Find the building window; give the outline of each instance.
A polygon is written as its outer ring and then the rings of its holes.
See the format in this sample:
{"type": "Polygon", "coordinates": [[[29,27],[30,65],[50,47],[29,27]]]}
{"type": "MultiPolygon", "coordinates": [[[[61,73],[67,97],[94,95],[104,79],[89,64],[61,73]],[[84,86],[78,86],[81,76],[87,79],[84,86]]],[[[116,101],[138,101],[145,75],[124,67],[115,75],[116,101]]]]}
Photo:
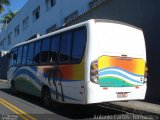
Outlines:
{"type": "Polygon", "coordinates": [[[91,0],[93,1],[89,2],[89,7],[90,9],[95,7],[99,5],[104,2],[108,1],[110,0],[91,0]]]}
{"type": "Polygon", "coordinates": [[[48,10],[54,6],[56,2],[55,0],[45,0],[46,4],[46,9],[48,10]]]}
{"type": "Polygon", "coordinates": [[[19,28],[19,24],[15,29],[15,37],[17,37],[18,36],[20,32],[19,28]]]}
{"type": "Polygon", "coordinates": [[[12,33],[9,33],[8,36],[8,45],[11,45],[12,41],[12,33]]]}
{"type": "Polygon", "coordinates": [[[55,23],[54,25],[47,29],[46,32],[47,33],[53,32],[57,29],[57,25],[55,23]]]}
{"type": "Polygon", "coordinates": [[[23,21],[23,30],[26,30],[28,28],[29,24],[29,17],[26,17],[23,21]]]}
{"type": "Polygon", "coordinates": [[[40,6],[36,8],[33,12],[33,21],[37,20],[40,16],[40,6]]]}
{"type": "Polygon", "coordinates": [[[72,13],[71,14],[64,18],[64,23],[67,23],[73,20],[74,19],[78,16],[78,11],[76,11],[72,13]]]}

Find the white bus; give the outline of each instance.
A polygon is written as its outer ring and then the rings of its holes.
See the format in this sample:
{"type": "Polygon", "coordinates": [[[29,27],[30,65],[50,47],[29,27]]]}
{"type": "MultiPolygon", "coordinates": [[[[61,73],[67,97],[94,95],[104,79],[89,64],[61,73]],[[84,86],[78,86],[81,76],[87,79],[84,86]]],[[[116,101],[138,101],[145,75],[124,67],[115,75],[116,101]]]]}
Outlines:
{"type": "Polygon", "coordinates": [[[54,32],[19,44],[12,48],[8,73],[8,78],[11,89],[27,93],[41,97],[46,106],[50,106],[52,100],[53,101],[62,103],[81,104],[88,104],[114,101],[137,100],[144,99],[145,97],[147,87],[146,70],[146,51],[144,38],[142,30],[136,27],[120,22],[109,20],[92,19],[85,22],[80,23],[54,32]]]}

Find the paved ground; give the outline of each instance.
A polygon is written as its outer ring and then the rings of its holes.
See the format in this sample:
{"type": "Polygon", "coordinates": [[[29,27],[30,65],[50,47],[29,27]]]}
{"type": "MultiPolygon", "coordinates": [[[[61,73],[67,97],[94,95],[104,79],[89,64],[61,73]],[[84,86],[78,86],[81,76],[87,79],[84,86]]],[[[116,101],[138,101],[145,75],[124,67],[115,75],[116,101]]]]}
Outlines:
{"type": "Polygon", "coordinates": [[[140,101],[129,101],[127,102],[112,102],[112,104],[119,105],[120,106],[124,106],[125,107],[134,109],[147,112],[155,114],[160,114],[160,105],[156,104],[149,103],[140,101]]]}
{"type": "MultiPolygon", "coordinates": [[[[77,119],[81,120],[81,119],[85,120],[102,119],[127,119],[125,120],[134,119],[158,119],[158,117],[156,116],[149,116],[145,117],[142,115],[129,113],[125,111],[122,111],[115,109],[108,108],[107,104],[101,104],[85,106],[75,105],[63,105],[62,107],[58,108],[46,109],[43,105],[40,99],[40,98],[32,96],[27,94],[21,93],[14,95],[11,92],[8,88],[8,83],[4,80],[0,80],[0,119],[9,118],[11,117],[14,118],[18,117],[18,119],[35,120],[35,119],[42,120],[53,120],[51,119],[60,120],[77,119]],[[8,115],[16,115],[14,116],[9,116],[8,118],[8,115]]],[[[148,104],[145,105],[148,105],[144,107],[138,102],[131,102],[124,103],[122,102],[115,102],[112,104],[116,104],[122,106],[131,107],[144,108],[149,109],[149,108],[148,104]]],[[[159,106],[154,104],[153,104],[155,106],[159,106]]],[[[152,112],[153,110],[150,109],[152,112]]]]}
{"type": "MultiPolygon", "coordinates": [[[[1,81],[0,84],[0,112],[1,116],[0,117],[8,117],[6,116],[12,114],[17,115],[14,113],[18,112],[19,113],[18,117],[21,118],[31,118],[41,120],[53,120],[51,119],[60,120],[77,119],[90,120],[94,119],[101,115],[106,116],[106,115],[110,116],[117,115],[122,115],[126,113],[120,111],[104,108],[106,107],[103,107],[95,105],[88,106],[72,105],[65,105],[60,108],[53,109],[55,108],[50,109],[46,109],[43,105],[40,99],[40,98],[29,95],[28,94],[20,93],[13,95],[7,87],[7,85],[5,82],[1,81]],[[25,115],[21,114],[24,112],[28,115],[25,115]]],[[[18,116],[13,116],[16,117],[18,116]]]]}

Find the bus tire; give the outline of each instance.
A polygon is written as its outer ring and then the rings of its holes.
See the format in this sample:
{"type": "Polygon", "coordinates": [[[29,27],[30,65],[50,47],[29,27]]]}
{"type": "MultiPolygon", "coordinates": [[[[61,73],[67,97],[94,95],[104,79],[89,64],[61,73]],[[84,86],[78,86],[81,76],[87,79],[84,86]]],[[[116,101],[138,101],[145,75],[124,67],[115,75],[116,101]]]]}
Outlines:
{"type": "Polygon", "coordinates": [[[49,88],[46,87],[42,89],[42,96],[41,94],[43,104],[46,106],[44,107],[51,108],[52,104],[51,95],[49,88]]]}
{"type": "Polygon", "coordinates": [[[11,81],[11,85],[10,89],[12,93],[12,94],[16,94],[17,93],[14,80],[11,81]]]}

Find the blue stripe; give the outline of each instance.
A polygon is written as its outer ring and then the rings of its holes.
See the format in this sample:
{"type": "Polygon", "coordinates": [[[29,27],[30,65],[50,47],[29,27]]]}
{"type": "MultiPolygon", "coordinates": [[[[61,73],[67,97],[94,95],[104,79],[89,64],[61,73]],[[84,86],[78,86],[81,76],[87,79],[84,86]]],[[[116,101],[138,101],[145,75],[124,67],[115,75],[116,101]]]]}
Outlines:
{"type": "Polygon", "coordinates": [[[103,73],[99,73],[99,75],[100,77],[104,76],[108,74],[111,74],[118,75],[131,81],[137,83],[144,83],[139,81],[138,81],[127,76],[117,71],[111,70],[110,71],[106,71],[103,73]]]}
{"type": "Polygon", "coordinates": [[[143,77],[143,75],[141,75],[135,74],[121,68],[117,67],[110,67],[106,68],[99,70],[99,73],[104,72],[107,70],[113,69],[123,71],[131,75],[138,77],[143,77]]]}

